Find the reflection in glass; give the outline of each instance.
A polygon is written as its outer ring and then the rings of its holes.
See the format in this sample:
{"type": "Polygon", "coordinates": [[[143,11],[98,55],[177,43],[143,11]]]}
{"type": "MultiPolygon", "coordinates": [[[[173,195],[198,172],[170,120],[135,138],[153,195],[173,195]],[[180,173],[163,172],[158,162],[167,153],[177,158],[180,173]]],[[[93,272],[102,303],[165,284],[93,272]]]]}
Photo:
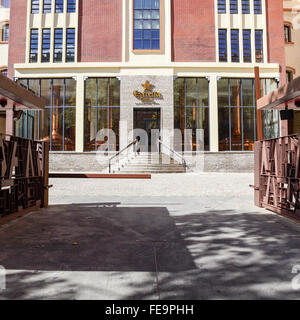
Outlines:
{"type": "Polygon", "coordinates": [[[120,110],[120,81],[116,78],[88,78],[85,83],[85,114],[84,121],[85,125],[84,146],[84,151],[99,151],[102,145],[107,144],[107,150],[113,151],[115,142],[117,150],[119,150],[119,132],[120,110]],[[98,132],[103,129],[111,129],[114,133],[116,137],[116,142],[113,137],[104,137],[100,142],[99,138],[102,135],[97,135],[98,132]]]}
{"type": "Polygon", "coordinates": [[[177,78],[174,82],[174,129],[180,129],[182,136],[182,141],[179,145],[176,140],[175,146],[175,150],[180,151],[184,150],[189,151],[194,151],[209,150],[209,103],[208,98],[209,84],[207,79],[203,78],[177,78]],[[192,139],[189,141],[187,128],[191,130],[192,139]]]}
{"type": "MultiPolygon", "coordinates": [[[[263,138],[266,139],[273,139],[279,137],[280,128],[279,127],[279,111],[277,110],[264,110],[262,111],[263,133],[263,138]]],[[[261,96],[264,96],[277,89],[278,85],[277,81],[274,79],[261,79],[260,83],[261,91],[261,96]]]]}
{"type": "Polygon", "coordinates": [[[23,86],[28,86],[28,89],[38,95],[43,97],[46,101],[46,105],[45,110],[35,112],[34,114],[29,111],[25,112],[21,118],[16,124],[16,131],[22,137],[38,139],[49,141],[51,151],[75,151],[75,136],[76,92],[76,81],[72,79],[22,79],[17,82],[23,86]]]}
{"type": "Polygon", "coordinates": [[[254,142],[256,139],[256,117],[255,94],[254,79],[222,79],[218,81],[218,103],[219,113],[218,111],[219,119],[219,151],[254,151],[254,142]]]}

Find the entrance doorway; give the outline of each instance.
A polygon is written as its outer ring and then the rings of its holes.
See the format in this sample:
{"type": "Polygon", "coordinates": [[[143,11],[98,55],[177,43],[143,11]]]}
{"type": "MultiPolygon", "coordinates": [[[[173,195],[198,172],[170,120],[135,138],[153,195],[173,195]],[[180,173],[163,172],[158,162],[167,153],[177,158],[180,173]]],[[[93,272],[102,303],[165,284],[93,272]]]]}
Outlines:
{"type": "Polygon", "coordinates": [[[141,140],[140,142],[141,150],[146,150],[154,152],[158,152],[158,147],[156,141],[159,137],[159,132],[150,132],[155,129],[160,130],[161,109],[139,108],[134,108],[134,129],[141,129],[145,131],[148,137],[148,139],[137,133],[136,136],[140,136],[141,140]],[[152,142],[152,150],[151,147],[151,140],[152,142]]]}

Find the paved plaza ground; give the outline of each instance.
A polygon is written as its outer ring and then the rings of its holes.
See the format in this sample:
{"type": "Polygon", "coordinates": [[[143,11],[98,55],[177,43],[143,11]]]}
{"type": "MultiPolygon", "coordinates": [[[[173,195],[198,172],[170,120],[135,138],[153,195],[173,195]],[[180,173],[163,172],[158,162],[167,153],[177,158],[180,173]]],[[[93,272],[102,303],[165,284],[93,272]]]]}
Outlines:
{"type": "Polygon", "coordinates": [[[292,289],[292,268],[300,264],[300,227],[267,211],[253,207],[253,190],[248,186],[253,183],[253,176],[249,174],[202,173],[198,174],[153,175],[151,180],[109,180],[53,179],[50,183],[54,185],[50,193],[50,207],[39,212],[32,213],[0,228],[0,264],[7,269],[7,290],[0,292],[1,299],[215,299],[300,299],[300,291],[292,289]]]}

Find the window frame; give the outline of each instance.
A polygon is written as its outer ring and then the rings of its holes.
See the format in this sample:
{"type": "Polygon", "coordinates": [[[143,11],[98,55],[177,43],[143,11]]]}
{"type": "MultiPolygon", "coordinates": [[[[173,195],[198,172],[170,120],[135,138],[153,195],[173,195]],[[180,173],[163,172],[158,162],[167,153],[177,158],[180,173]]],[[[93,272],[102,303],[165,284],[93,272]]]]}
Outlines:
{"type": "Polygon", "coordinates": [[[290,44],[293,43],[292,38],[292,25],[290,23],[286,22],[284,22],[284,39],[286,44],[290,44]],[[286,36],[287,34],[288,38],[287,40],[286,36]],[[288,29],[288,32],[285,31],[288,29]]]}
{"type": "Polygon", "coordinates": [[[71,7],[70,0],[67,1],[67,5],[66,12],[69,13],[76,13],[77,9],[77,4],[76,0],[75,1],[74,11],[72,11],[70,10],[74,7],[72,5],[71,7]]]}
{"type": "Polygon", "coordinates": [[[162,19],[163,17],[162,12],[163,6],[163,2],[162,0],[158,0],[160,1],[160,31],[159,29],[160,35],[160,49],[134,49],[134,0],[131,1],[132,7],[132,17],[131,21],[132,29],[132,52],[135,53],[161,53],[163,52],[162,39],[162,19]]]}

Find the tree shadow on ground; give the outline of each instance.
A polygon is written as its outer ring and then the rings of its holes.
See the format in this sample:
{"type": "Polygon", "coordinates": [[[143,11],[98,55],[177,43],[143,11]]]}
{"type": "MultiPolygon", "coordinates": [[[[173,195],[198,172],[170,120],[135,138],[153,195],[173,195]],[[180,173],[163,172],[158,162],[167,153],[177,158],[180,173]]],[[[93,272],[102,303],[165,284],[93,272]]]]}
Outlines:
{"type": "Polygon", "coordinates": [[[59,205],[31,215],[0,232],[0,264],[9,270],[7,281],[9,285],[4,297],[30,297],[31,292],[38,292],[33,296],[39,298],[39,292],[47,291],[47,297],[71,299],[77,296],[79,290],[86,290],[94,297],[103,289],[103,296],[124,299],[151,299],[155,297],[164,299],[300,299],[300,292],[292,291],[291,280],[294,276],[291,272],[293,266],[300,263],[300,234],[286,225],[282,224],[280,219],[274,215],[250,212],[242,213],[230,210],[212,211],[171,217],[166,207],[123,207],[118,203],[97,203],[93,204],[59,205]],[[114,276],[117,282],[134,275],[138,275],[126,282],[126,290],[122,292],[121,283],[118,295],[104,293],[109,287],[108,283],[114,276]],[[74,272],[75,278],[70,281],[62,277],[57,278],[54,272],[74,272]],[[98,282],[97,278],[91,279],[83,278],[92,272],[105,278],[98,282]],[[46,278],[34,271],[48,272],[46,278]]]}
{"type": "MultiPolygon", "coordinates": [[[[291,281],[294,276],[291,272],[294,265],[300,265],[300,233],[282,223],[281,218],[267,213],[240,213],[229,210],[209,211],[205,213],[180,216],[174,217],[174,221],[197,268],[196,269],[177,272],[164,272],[158,263],[159,285],[159,295],[161,299],[183,299],[187,300],[200,299],[300,299],[300,292],[292,290],[291,281]]],[[[139,297],[146,300],[151,292],[145,292],[143,297],[139,291],[139,297]]],[[[126,297],[129,299],[135,298],[135,295],[126,297]]],[[[158,255],[158,262],[162,257],[158,255]]]]}

